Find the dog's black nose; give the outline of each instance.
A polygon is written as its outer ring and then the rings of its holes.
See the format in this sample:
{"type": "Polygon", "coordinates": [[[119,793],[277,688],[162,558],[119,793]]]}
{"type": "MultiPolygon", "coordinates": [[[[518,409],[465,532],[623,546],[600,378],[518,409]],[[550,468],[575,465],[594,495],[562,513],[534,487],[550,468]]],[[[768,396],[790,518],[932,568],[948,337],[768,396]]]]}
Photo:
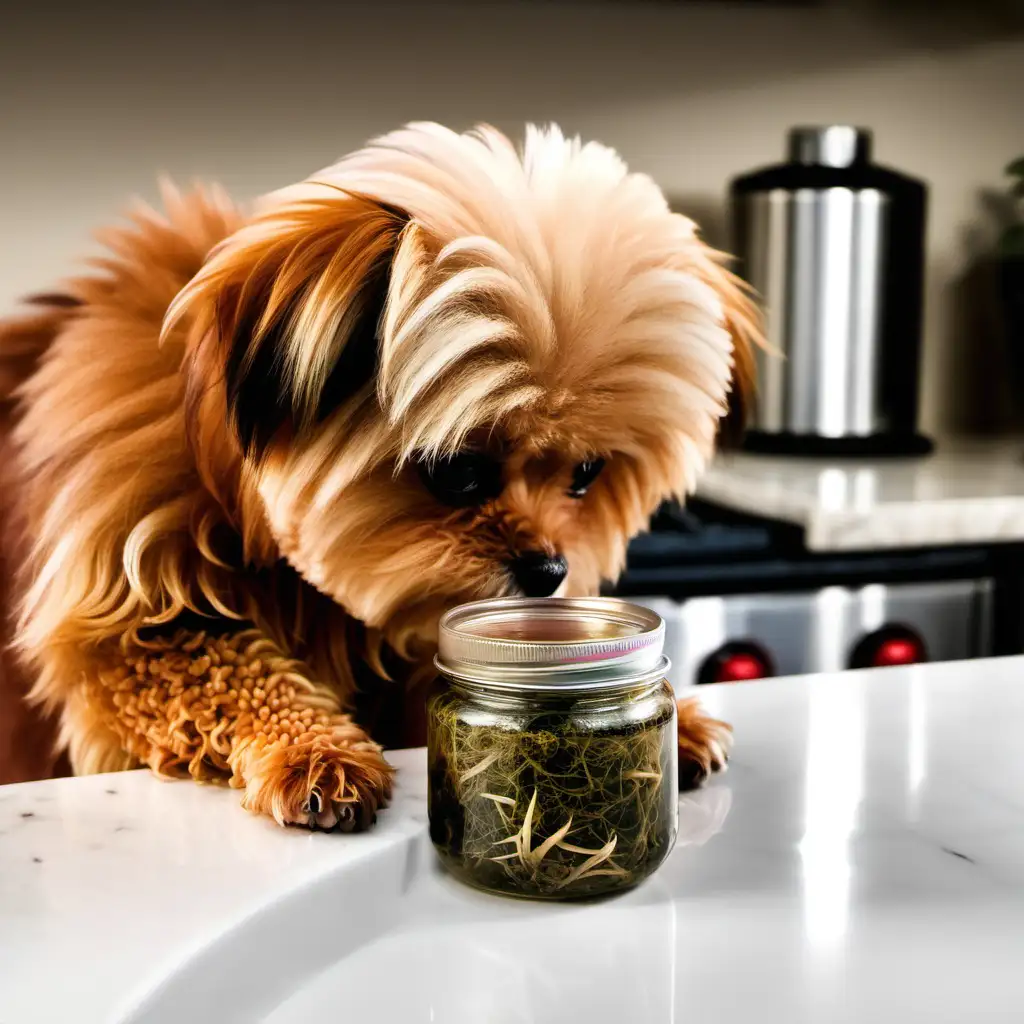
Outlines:
{"type": "Polygon", "coordinates": [[[533,551],[520,555],[512,564],[513,575],[523,594],[528,597],[546,597],[552,595],[567,575],[568,567],[566,559],[562,556],[550,556],[542,552],[533,551]]]}

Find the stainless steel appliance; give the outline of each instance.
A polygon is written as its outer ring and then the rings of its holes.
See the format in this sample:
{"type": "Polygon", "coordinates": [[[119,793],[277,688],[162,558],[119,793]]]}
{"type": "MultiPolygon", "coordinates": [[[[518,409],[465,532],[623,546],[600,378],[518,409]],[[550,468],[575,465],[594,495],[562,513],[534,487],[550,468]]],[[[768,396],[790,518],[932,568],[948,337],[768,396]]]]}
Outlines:
{"type": "Polygon", "coordinates": [[[871,133],[849,125],[792,129],[789,138],[789,161],[737,178],[730,189],[735,248],[743,276],[756,288],[766,306],[768,339],[777,353],[759,353],[759,391],[746,442],[750,450],[806,454],[919,454],[930,449],[929,441],[916,432],[926,197],[926,186],[911,177],[871,163],[871,133]]]}

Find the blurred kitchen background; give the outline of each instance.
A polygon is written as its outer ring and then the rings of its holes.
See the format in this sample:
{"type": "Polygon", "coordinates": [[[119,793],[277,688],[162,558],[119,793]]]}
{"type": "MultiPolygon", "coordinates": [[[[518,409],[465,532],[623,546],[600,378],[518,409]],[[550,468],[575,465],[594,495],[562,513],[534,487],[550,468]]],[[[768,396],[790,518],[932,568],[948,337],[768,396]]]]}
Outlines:
{"type": "Polygon", "coordinates": [[[723,248],[737,243],[727,196],[732,179],[785,158],[788,131],[796,125],[856,125],[871,129],[875,161],[928,184],[928,207],[916,420],[936,453],[907,458],[738,453],[718,460],[689,511],[667,508],[637,546],[620,590],[659,607],[669,622],[677,685],[866,664],[963,657],[1022,650],[1021,547],[1024,537],[1024,394],[1008,295],[997,251],[1016,215],[1006,165],[1024,153],[1024,4],[1015,0],[826,0],[800,3],[697,0],[512,0],[454,3],[183,3],[3,6],[0,54],[0,312],[67,271],[91,248],[90,234],[136,195],[155,201],[157,174],[221,181],[236,196],[251,197],[305,176],[379,132],[413,119],[438,120],[460,129],[485,120],[517,137],[525,121],[550,122],[617,147],[634,169],[646,171],[723,248]]]}

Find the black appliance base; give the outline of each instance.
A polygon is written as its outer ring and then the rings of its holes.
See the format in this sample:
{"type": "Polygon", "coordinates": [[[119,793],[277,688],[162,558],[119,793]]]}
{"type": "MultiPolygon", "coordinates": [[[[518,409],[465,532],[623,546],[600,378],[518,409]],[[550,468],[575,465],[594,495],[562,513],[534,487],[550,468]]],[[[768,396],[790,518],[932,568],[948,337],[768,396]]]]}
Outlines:
{"type": "Polygon", "coordinates": [[[811,435],[749,431],[743,441],[743,449],[752,453],[777,455],[818,457],[913,457],[928,455],[933,451],[934,445],[931,439],[921,434],[880,434],[860,436],[827,437],[811,435]]]}

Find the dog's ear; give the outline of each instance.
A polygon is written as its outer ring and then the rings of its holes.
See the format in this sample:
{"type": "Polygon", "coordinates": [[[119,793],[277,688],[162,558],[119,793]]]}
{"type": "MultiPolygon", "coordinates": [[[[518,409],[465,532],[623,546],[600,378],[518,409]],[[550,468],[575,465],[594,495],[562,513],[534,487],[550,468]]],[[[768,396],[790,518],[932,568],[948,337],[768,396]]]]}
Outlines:
{"type": "Polygon", "coordinates": [[[752,289],[724,265],[728,257],[712,250],[707,250],[697,269],[698,276],[715,290],[722,305],[724,324],[732,339],[732,380],[727,410],[720,421],[718,439],[721,446],[727,448],[738,446],[742,439],[749,413],[756,399],[756,374],[755,347],[765,348],[762,313],[753,296],[752,289]]]}
{"type": "Polygon", "coordinates": [[[259,457],[276,437],[300,434],[374,381],[378,358],[378,327],[388,293],[390,265],[406,216],[369,199],[340,192],[283,204],[253,219],[213,251],[204,267],[175,301],[168,314],[168,325],[188,316],[205,349],[203,375],[220,372],[228,415],[245,454],[259,457]]]}

